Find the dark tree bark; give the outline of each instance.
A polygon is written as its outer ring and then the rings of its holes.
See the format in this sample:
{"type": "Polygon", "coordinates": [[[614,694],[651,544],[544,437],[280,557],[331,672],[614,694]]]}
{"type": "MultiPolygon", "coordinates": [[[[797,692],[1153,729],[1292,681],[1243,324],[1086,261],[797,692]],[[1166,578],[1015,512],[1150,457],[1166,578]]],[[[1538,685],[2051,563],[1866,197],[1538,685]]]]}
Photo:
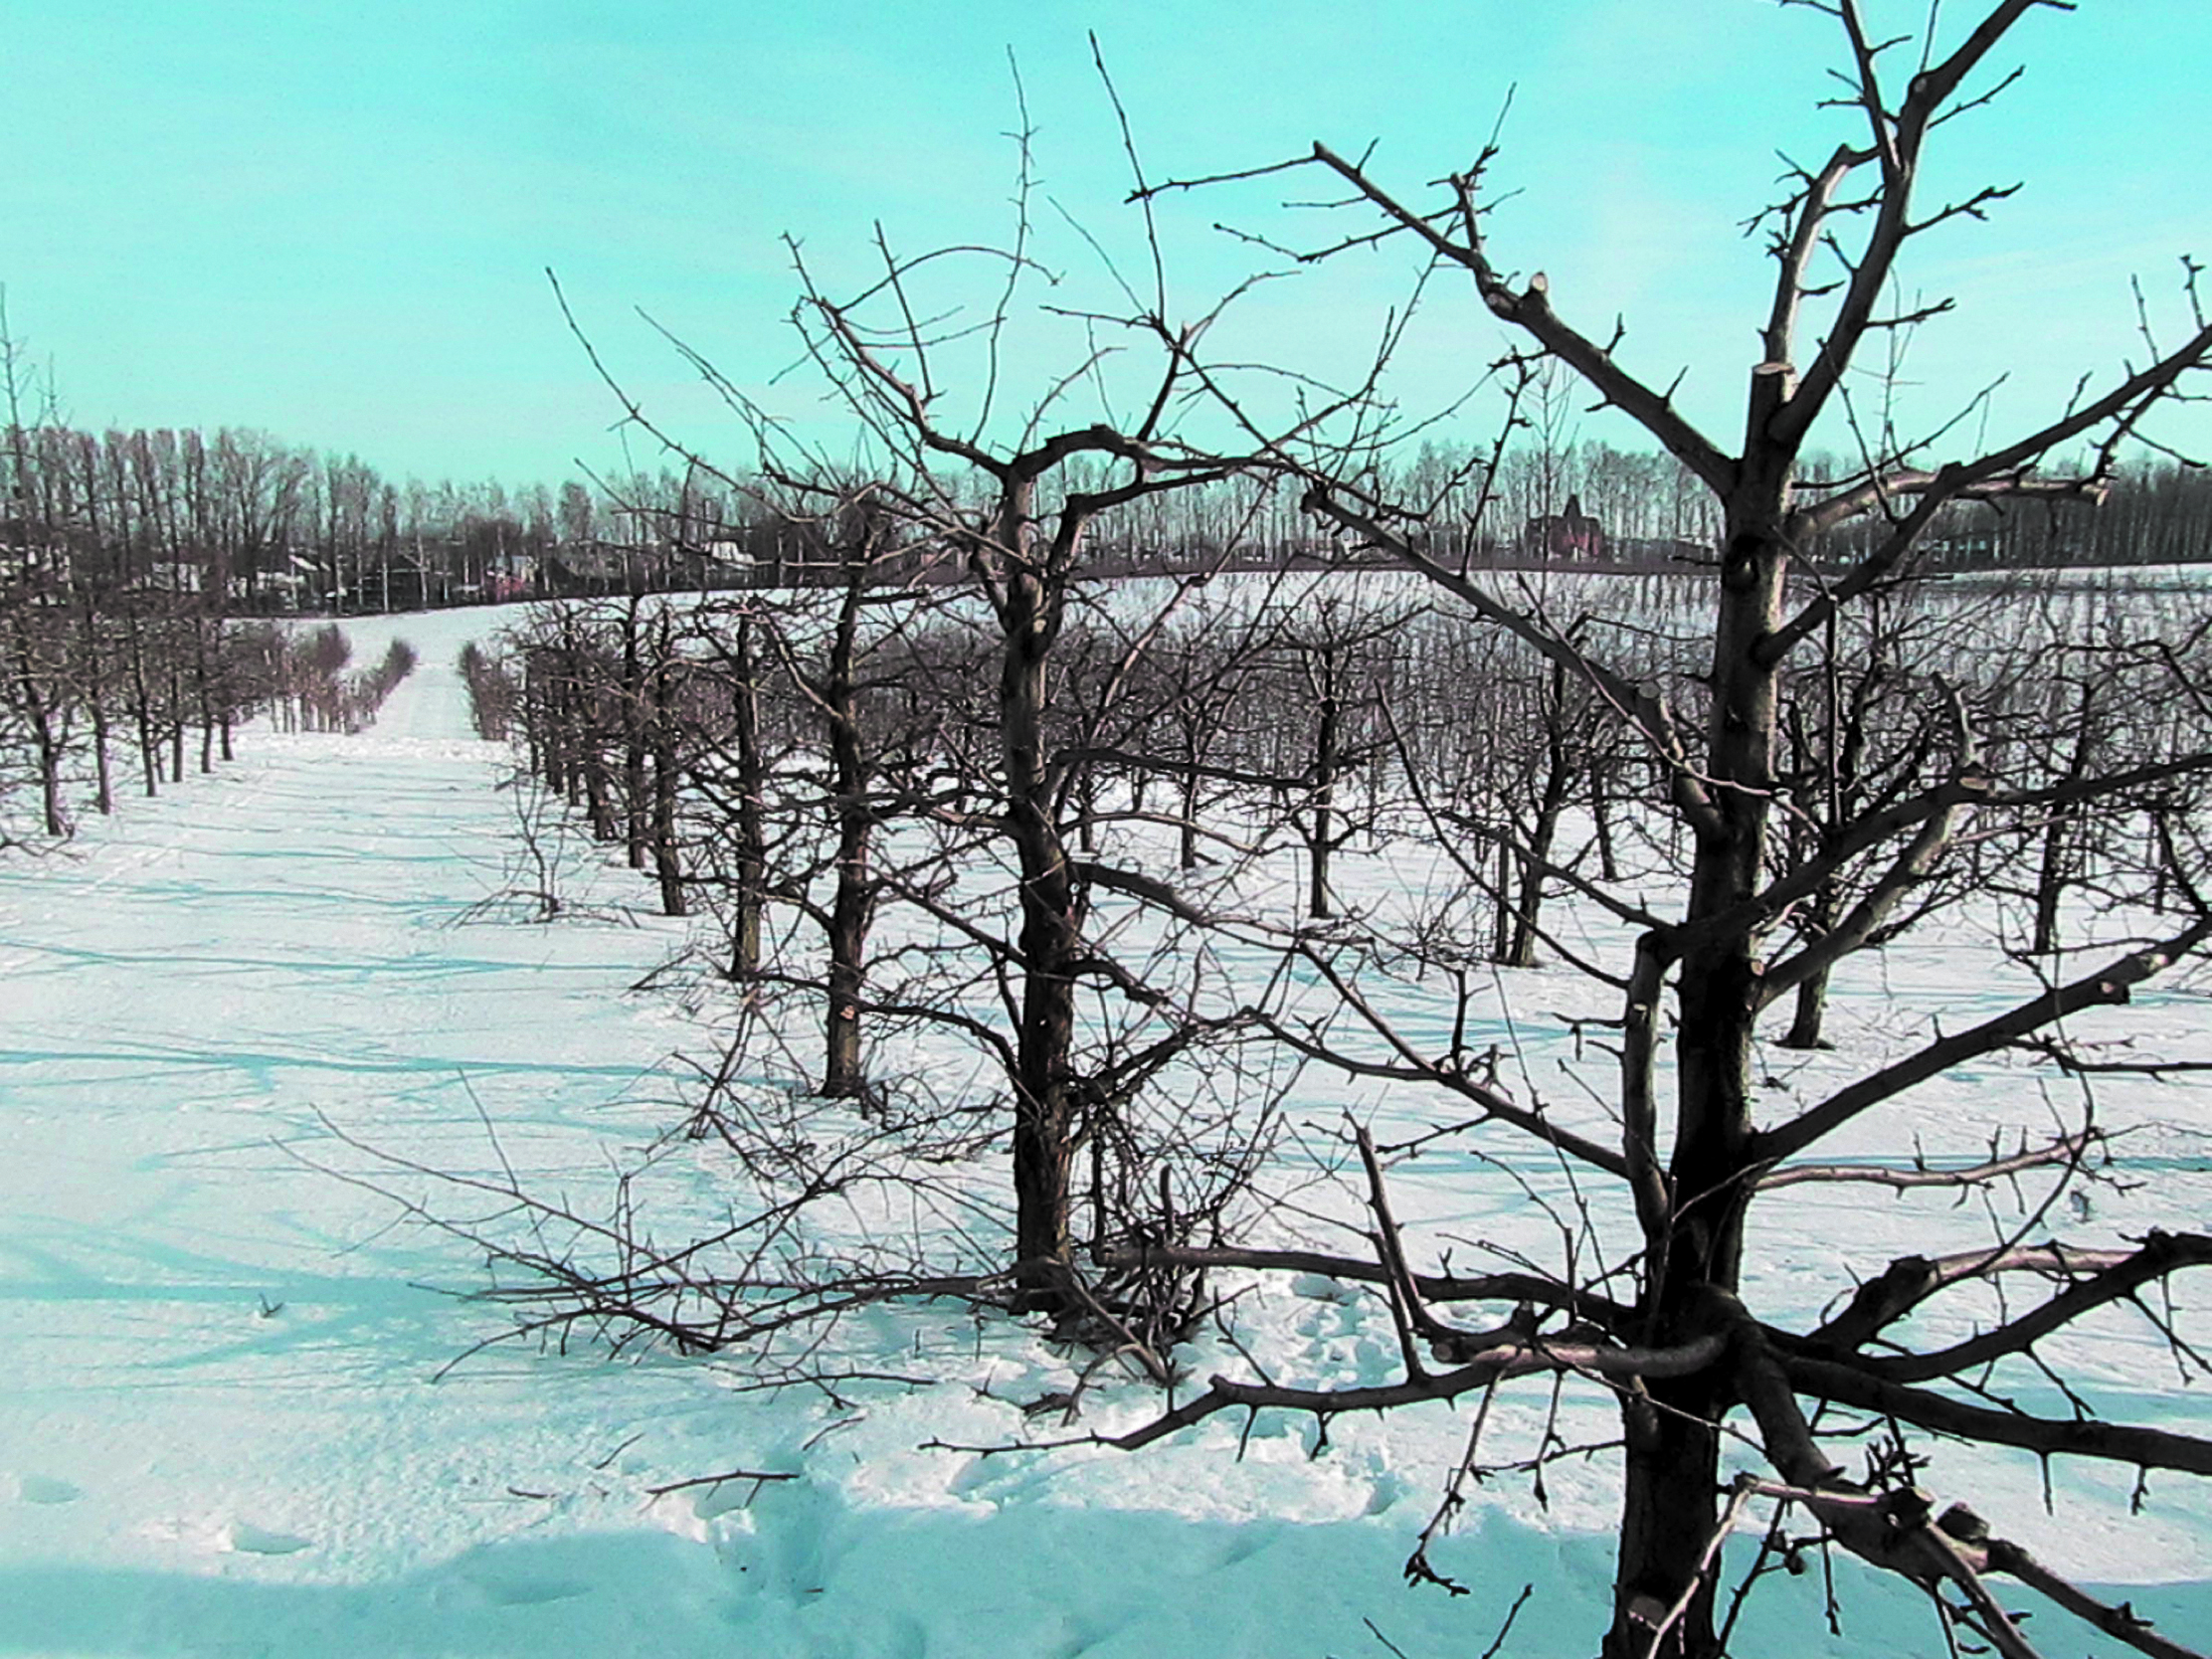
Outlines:
{"type": "Polygon", "coordinates": [[[758,620],[749,608],[740,607],[728,646],[730,740],[729,749],[734,769],[735,807],[731,828],[736,847],[735,881],[731,897],[729,976],[736,981],[756,976],[762,969],[769,863],[765,807],[768,786],[767,763],[762,745],[758,620]]]}
{"type": "Polygon", "coordinates": [[[676,654],[670,619],[663,613],[655,635],[647,724],[651,773],[650,853],[664,916],[681,918],[689,912],[678,835],[678,799],[682,770],[679,754],[681,719],[677,704],[676,654]]]}
{"type": "Polygon", "coordinates": [[[646,784],[649,744],[646,675],[643,650],[644,620],[641,615],[643,583],[635,583],[621,619],[621,677],[615,694],[621,714],[620,727],[623,755],[624,838],[628,862],[633,869],[645,869],[651,857],[651,818],[653,803],[646,784]]]}
{"type": "Polygon", "coordinates": [[[828,933],[829,963],[823,1095],[835,1099],[861,1096],[865,1087],[862,1006],[866,980],[868,935],[877,901],[871,862],[875,823],[869,800],[872,779],[857,694],[858,628],[869,568],[865,559],[848,568],[818,693],[828,735],[835,828],[835,848],[828,933]]]}

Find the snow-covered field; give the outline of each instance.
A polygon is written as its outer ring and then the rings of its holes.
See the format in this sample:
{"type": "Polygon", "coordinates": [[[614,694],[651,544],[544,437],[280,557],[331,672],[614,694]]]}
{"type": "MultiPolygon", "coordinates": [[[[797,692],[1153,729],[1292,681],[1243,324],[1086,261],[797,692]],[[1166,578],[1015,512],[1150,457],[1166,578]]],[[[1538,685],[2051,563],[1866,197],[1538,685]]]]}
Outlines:
{"type": "MultiPolygon", "coordinates": [[[[1135,1457],[1098,1448],[987,1456],[922,1444],[1000,1445],[1065,1431],[1021,1408],[1067,1386],[1081,1358],[956,1308],[886,1311],[842,1325],[825,1368],[916,1379],[751,1392],[743,1363],[498,1347],[445,1370],[501,1317],[449,1295],[483,1281],[469,1248],[323,1167],[363,1168],[339,1133],[438,1170],[502,1174],[591,1210],[682,1113],[679,1051],[704,1052],[711,1036],[673,998],[630,990],[684,943],[630,872],[592,863],[572,877],[601,907],[547,926],[469,917],[508,882],[515,817],[499,751],[470,737],[454,655],[496,612],[348,624],[363,661],[397,629],[423,658],[370,732],[356,737],[246,734],[237,764],[122,810],[61,853],[0,859],[0,1655],[1354,1655],[1482,1653],[1526,1583],[1534,1583],[1504,1653],[1575,1656],[1592,1650],[1611,1561],[1604,1465],[1554,1468],[1545,1509],[1518,1482],[1486,1487],[1435,1562],[1473,1593],[1403,1588],[1397,1576],[1465,1435],[1464,1416],[1440,1405],[1337,1425],[1319,1452],[1310,1421],[1221,1419],[1135,1457]]],[[[1929,1483],[2086,1579],[2112,1584],[2183,1641],[2212,1642],[2212,1506],[2203,1481],[2163,1476],[2131,1520],[2126,1476],[2058,1468],[2048,1513],[2034,1463],[1939,1449],[1929,1483]]],[[[1848,1191],[1781,1206],[1761,1238],[1761,1311],[1813,1309],[1895,1254],[1986,1238],[1977,1209],[1848,1191]]],[[[2186,1080],[2102,1089],[2100,1122],[2146,1126],[2127,1148],[2145,1179],[2064,1229],[2090,1243],[2212,1217],[2212,1090],[2186,1080]]],[[[1938,943],[1893,952],[1838,994],[1838,1054],[1788,1057],[1773,1086],[1810,1098],[1941,1007],[1956,1021],[2004,987],[1961,984],[1938,943]]],[[[1825,1632],[1817,1573],[1762,1585],[1738,1646],[1744,1653],[1941,1653],[1941,1636],[1914,1594],[1842,1569],[1845,1636],[1825,1632]]],[[[1246,1304],[1243,1339],[1270,1370],[1382,1380],[1394,1360],[1386,1324],[1312,1283],[1278,1284],[1246,1304]]],[[[2143,1328],[2116,1318],[2056,1351],[2084,1390],[2128,1418],[2212,1432],[2212,1405],[2143,1328]]],[[[1401,1204],[1413,1227],[1547,1239],[1521,1192],[1462,1157],[1412,1165],[1401,1204]]],[[[2018,1121],[2027,1071],[1988,1065],[1912,1097],[1930,1152],[1979,1152],[1993,1123],[2018,1121]]],[[[2125,1029],[2204,1037],[2203,979],[2140,996],[2125,1029]]],[[[652,1167],[648,1200],[711,1211],[713,1161],[680,1149],[652,1167]]],[[[1348,1110],[1432,1116],[1309,1073],[1297,1109],[1323,1123],[1348,1110]]],[[[1159,1403],[1133,1382],[1090,1392],[1080,1429],[1133,1427],[1159,1403]]],[[[1494,1445],[1539,1431],[1546,1390],[1502,1394],[1494,1445]]],[[[1556,1027],[1524,1019],[1526,1078],[1558,1092],[1556,1027]]],[[[1534,975],[1519,1002],[1533,1016],[1573,992],[1534,975]]],[[[1244,1366],[1227,1348],[1194,1356],[1197,1372],[1244,1366]]],[[[2051,1652],[2104,1651],[2071,1626],[2051,1652]]]]}

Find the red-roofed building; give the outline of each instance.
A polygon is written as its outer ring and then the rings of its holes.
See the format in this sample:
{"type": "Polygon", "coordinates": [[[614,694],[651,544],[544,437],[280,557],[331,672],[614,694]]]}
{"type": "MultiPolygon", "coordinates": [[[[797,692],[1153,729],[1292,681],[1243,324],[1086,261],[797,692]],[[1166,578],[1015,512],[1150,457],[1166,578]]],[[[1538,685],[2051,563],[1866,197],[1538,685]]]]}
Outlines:
{"type": "Polygon", "coordinates": [[[1522,552],[1550,561],[1593,561],[1603,558],[1606,548],[1605,532],[1597,519],[1581,510],[1578,494],[1570,493],[1562,513],[1534,516],[1527,522],[1521,540],[1522,552]]]}

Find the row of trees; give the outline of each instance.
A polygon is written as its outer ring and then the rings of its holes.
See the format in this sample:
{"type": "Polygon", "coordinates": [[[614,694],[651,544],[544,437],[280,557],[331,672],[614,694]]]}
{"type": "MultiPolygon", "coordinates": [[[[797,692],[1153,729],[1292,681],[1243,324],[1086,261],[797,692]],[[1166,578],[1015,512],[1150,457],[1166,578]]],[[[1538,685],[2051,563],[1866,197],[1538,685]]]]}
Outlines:
{"type": "MultiPolygon", "coordinates": [[[[1533,393],[1523,399],[1507,446],[1426,440],[1407,454],[1377,457],[1367,469],[1365,487],[1405,507],[1417,549],[1442,565],[1522,566],[1585,562],[1678,569],[1702,564],[1717,543],[1719,523],[1710,494],[1678,459],[1582,439],[1560,411],[1567,394],[1555,390],[1548,408],[1533,393]],[[1586,515],[1596,531],[1589,552],[1548,545],[1542,525],[1569,509],[1586,515]]],[[[543,585],[546,592],[618,595],[637,582],[656,591],[838,583],[840,574],[779,508],[776,478],[748,470],[714,471],[688,457],[683,464],[613,481],[592,522],[600,554],[543,585]]],[[[2093,514],[2045,503],[1955,502],[1932,520],[1919,551],[1924,569],[1940,572],[2193,564],[2212,562],[2212,490],[2197,467],[2149,455],[2105,466],[2103,510],[2093,514]]],[[[1085,566],[1096,575],[1325,567],[1337,557],[1339,537],[1299,508],[1296,491],[1253,492],[1243,479],[1221,476],[1133,502],[1093,526],[1085,566]]],[[[1803,551],[1809,563],[1842,570],[1867,551],[1863,526],[1823,528],[1803,551]]],[[[1807,459],[1808,476],[1849,476],[1851,461],[1824,454],[1807,459]]],[[[946,569],[916,555],[902,574],[946,569]]],[[[1072,459],[1071,483],[1090,470],[1072,459]]]]}
{"type": "Polygon", "coordinates": [[[19,584],[0,606],[0,842],[68,838],[84,809],[110,815],[124,793],[158,796],[163,788],[235,758],[237,727],[250,716],[266,713],[283,730],[359,731],[415,663],[412,648],[396,640],[379,662],[349,672],[350,645],[335,624],[300,634],[267,621],[215,619],[196,607],[137,603],[105,612],[19,584]]]}
{"type": "Polygon", "coordinates": [[[132,769],[145,795],[157,794],[163,782],[181,781],[194,754],[201,770],[212,770],[216,757],[231,759],[233,726],[250,703],[242,673],[243,659],[223,630],[197,615],[133,610],[118,617],[17,591],[0,604],[0,647],[7,657],[0,687],[0,806],[9,839],[23,832],[57,838],[71,833],[80,786],[89,781],[92,806],[103,815],[115,809],[119,753],[133,756],[132,769]],[[36,804],[26,816],[16,804],[25,798],[36,804]]]}
{"type": "Polygon", "coordinates": [[[1040,1315],[1167,1380],[1208,1274],[1322,1274],[1372,1291],[1399,1355],[1391,1382],[1226,1372],[1110,1443],[1134,1450],[1221,1411],[1337,1414],[1479,1398],[1439,1525],[1468,1480],[1592,1448],[1483,1446],[1490,1397],[1529,1375],[1606,1410],[1621,1511],[1606,1659],[1710,1659],[1727,1648],[1726,1570],[1748,1585],[1799,1559],[1812,1533],[1926,1588],[1944,1625],[2021,1659],[2037,1647],[1992,1580],[2010,1578],[2145,1654],[2188,1650],[2038,1564],[1989,1521],[1922,1492],[1915,1436],[2204,1476],[2212,1450],[2199,1435],[2039,1403],[2048,1345],[2089,1318],[2134,1309],[2188,1373],[2202,1351],[2146,1293],[2212,1258],[2206,1235],[2042,1237],[2100,1156],[2096,1126],[2021,1119],[1983,1162],[1936,1166],[1914,1157],[1916,1087],[2005,1052],[2085,1070],[2075,1027],[2206,948],[2212,650],[2193,607],[2055,587],[1992,599],[1914,584],[1950,525],[1981,513],[2080,513],[2111,496],[2128,442],[2212,360],[2212,330],[2188,288],[2179,325],[2051,420],[1981,451],[1957,451],[1959,424],[1843,421],[1851,366],[1947,307],[1886,311],[1907,248],[2007,193],[1920,199],[1930,136],[2000,91],[1985,65],[2034,0],[1987,0],[1965,28],[1885,42],[1841,0],[1843,137],[1760,217],[1775,275],[1739,442],[1717,442],[1492,251],[1485,150],[1421,200],[1330,147],[1216,178],[1134,183],[1148,238],[1092,312],[1057,295],[1038,317],[1079,323],[1079,355],[1016,420],[999,409],[1036,254],[1024,205],[977,325],[947,326],[953,258],[895,259],[840,297],[809,279],[797,316],[809,355],[864,433],[864,466],[830,466],[743,406],[764,453],[743,483],[836,579],[790,603],[754,594],[540,614],[501,666],[534,772],[658,882],[664,905],[722,917],[721,968],[751,999],[791,992],[818,1004],[822,1093],[857,1099],[864,1132],[840,1141],[830,1105],[778,1119],[730,1083],[781,1025],[756,1016],[699,1111],[761,1183],[800,1185],[731,1232],[740,1256],[624,1247],[612,1268],[524,1244],[530,1330],[593,1322],[706,1348],[757,1345],[874,1297],[963,1295],[1040,1315]],[[1171,195],[1284,180],[1334,218],[1302,239],[1321,268],[1350,249],[1405,247],[1425,288],[1454,276],[1507,335],[1500,440],[1408,497],[1383,359],[1336,385],[1200,355],[1227,304],[1192,318],[1173,308],[1153,217],[1171,195]],[[1388,1155],[1360,1125],[1347,1146],[1365,1248],[1335,1253],[1265,1202],[1263,1168],[1283,1064],[1382,1082],[1495,1172],[1526,1156],[1567,1173],[1557,1247],[1465,1272],[1394,1219],[1388,1155]],[[1453,489],[1494,501],[1541,454],[1559,368],[1647,431],[1705,503],[1649,510],[1711,539],[1680,583],[1518,578],[1479,569],[1440,537],[1436,503],[1453,489]],[[1810,1101],[1768,1082],[1770,1047],[1819,1041],[1823,990],[1937,909],[1980,923],[1991,983],[2024,966],[2041,982],[1986,1018],[1942,1018],[1810,1101]],[[1976,1247],[1865,1263],[1809,1310],[1758,1270],[1794,1188],[1865,1181],[1948,1200],[1999,1182],[2043,1185],[1976,1247]],[[1340,579],[1294,598],[1193,575],[1103,589],[1088,580],[1116,526],[1201,495],[1223,513],[1220,560],[1294,504],[1348,559],[1414,573],[1419,597],[1340,579]],[[1612,1010],[1569,1063],[1581,1106],[1502,1076],[1478,965],[1535,959],[1567,966],[1612,1010]],[[953,1214],[954,1256],[839,1252],[791,1241],[804,1202],[894,1177],[953,1214]],[[914,1080],[869,1065],[897,1031],[957,1036],[987,1062],[989,1093],[916,1110],[914,1080]],[[1441,882],[1384,884],[1348,907],[1332,864],[1365,843],[1441,882]],[[983,1149],[1008,1169],[983,1199],[929,1172],[983,1149]],[[1815,459],[1815,435],[1847,427],[1862,440],[1843,461],[1815,459]],[[1753,1513],[1765,1540],[1747,1564],[1725,1542],[1753,1513]],[[1447,992],[1403,1019],[1409,977],[1447,992]]]}
{"type": "MultiPolygon", "coordinates": [[[[1433,602],[1395,572],[1080,584],[1056,640],[1033,738],[1052,775],[1033,826],[1080,888],[1085,929],[1067,949],[1145,1003],[1144,960],[1104,967],[1122,904],[1190,924],[1206,894],[1268,904],[1290,931],[1322,922],[1402,964],[1535,966],[1574,954],[1552,924],[1550,905],[1685,859],[1686,829],[1661,813],[1665,770],[1625,733],[1602,691],[1525,639],[1433,602]],[[1383,920],[1345,912],[1334,868],[1348,844],[1454,870],[1455,891],[1405,936],[1364,937],[1383,920]]],[[[842,589],[546,606],[511,632],[501,655],[471,645],[461,660],[485,737],[520,732],[530,773],[656,881],[664,913],[716,917],[729,978],[806,989],[818,999],[818,1091],[830,1099],[866,1093],[863,1035],[882,1022],[992,1027],[993,1010],[965,994],[1027,960],[1018,908],[975,875],[1023,869],[1008,798],[1003,714],[982,694],[1004,657],[972,590],[879,580],[904,549],[879,506],[847,500],[810,529],[818,562],[850,556],[842,589]],[[874,925],[897,914],[899,937],[924,935],[956,905],[960,924],[921,976],[870,952],[874,925]]],[[[1860,911],[1894,907],[1865,870],[1827,870],[1780,920],[1788,935],[1826,958],[1792,981],[1783,1045],[1819,1046],[1835,932],[1853,917],[1869,945],[1969,891],[2018,899],[2014,947],[2030,958],[2059,954],[2082,895],[2172,914],[2203,824],[2205,786],[2188,766],[2053,809],[2051,799],[2145,756],[2202,754],[2212,743],[2201,637],[2174,653],[2144,648],[2138,636],[2188,635],[2187,597],[2112,586],[2087,599],[2041,576],[1994,591],[1908,590],[1840,616],[1778,706],[1776,780],[1787,815],[1772,867],[1820,866],[1873,816],[1937,784],[1960,725],[1974,733],[1975,765],[2010,785],[1947,869],[1914,874],[1907,908],[1869,927],[1860,911]]],[[[1603,640],[1640,682],[1688,684],[1701,672],[1694,577],[1555,576],[1526,590],[1579,644],[1603,640]]],[[[1091,1045],[1071,1034],[1052,1068],[1096,1076],[1125,1066],[1129,1032],[1109,1024],[1091,1045]]],[[[978,1038],[1017,1052],[1017,1021],[978,1038]]]]}

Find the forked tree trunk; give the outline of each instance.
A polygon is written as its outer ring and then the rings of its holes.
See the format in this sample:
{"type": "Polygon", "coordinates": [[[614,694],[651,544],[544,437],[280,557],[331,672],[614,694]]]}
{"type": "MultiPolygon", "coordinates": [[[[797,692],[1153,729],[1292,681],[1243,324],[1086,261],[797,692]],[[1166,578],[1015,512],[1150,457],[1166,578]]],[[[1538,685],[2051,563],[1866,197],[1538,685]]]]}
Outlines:
{"type": "Polygon", "coordinates": [[[1545,725],[1545,775],[1536,800],[1526,854],[1520,860],[1520,878],[1514,895],[1512,933],[1504,964],[1512,967],[1535,968],[1546,884],[1545,864],[1549,861],[1576,771],[1567,734],[1567,677],[1564,664],[1554,663],[1542,706],[1545,725]]]}
{"type": "Polygon", "coordinates": [[[58,839],[68,835],[69,828],[63,804],[62,761],[64,745],[58,728],[59,712],[41,682],[27,644],[21,645],[20,698],[33,736],[38,768],[45,834],[58,839]]]}
{"type": "Polygon", "coordinates": [[[1554,666],[1551,704],[1546,710],[1546,770],[1535,804],[1526,852],[1518,857],[1519,878],[1512,902],[1511,932],[1508,947],[1501,960],[1506,967],[1535,968],[1546,889],[1546,870],[1577,772],[1567,731],[1565,668],[1554,666]]]}

